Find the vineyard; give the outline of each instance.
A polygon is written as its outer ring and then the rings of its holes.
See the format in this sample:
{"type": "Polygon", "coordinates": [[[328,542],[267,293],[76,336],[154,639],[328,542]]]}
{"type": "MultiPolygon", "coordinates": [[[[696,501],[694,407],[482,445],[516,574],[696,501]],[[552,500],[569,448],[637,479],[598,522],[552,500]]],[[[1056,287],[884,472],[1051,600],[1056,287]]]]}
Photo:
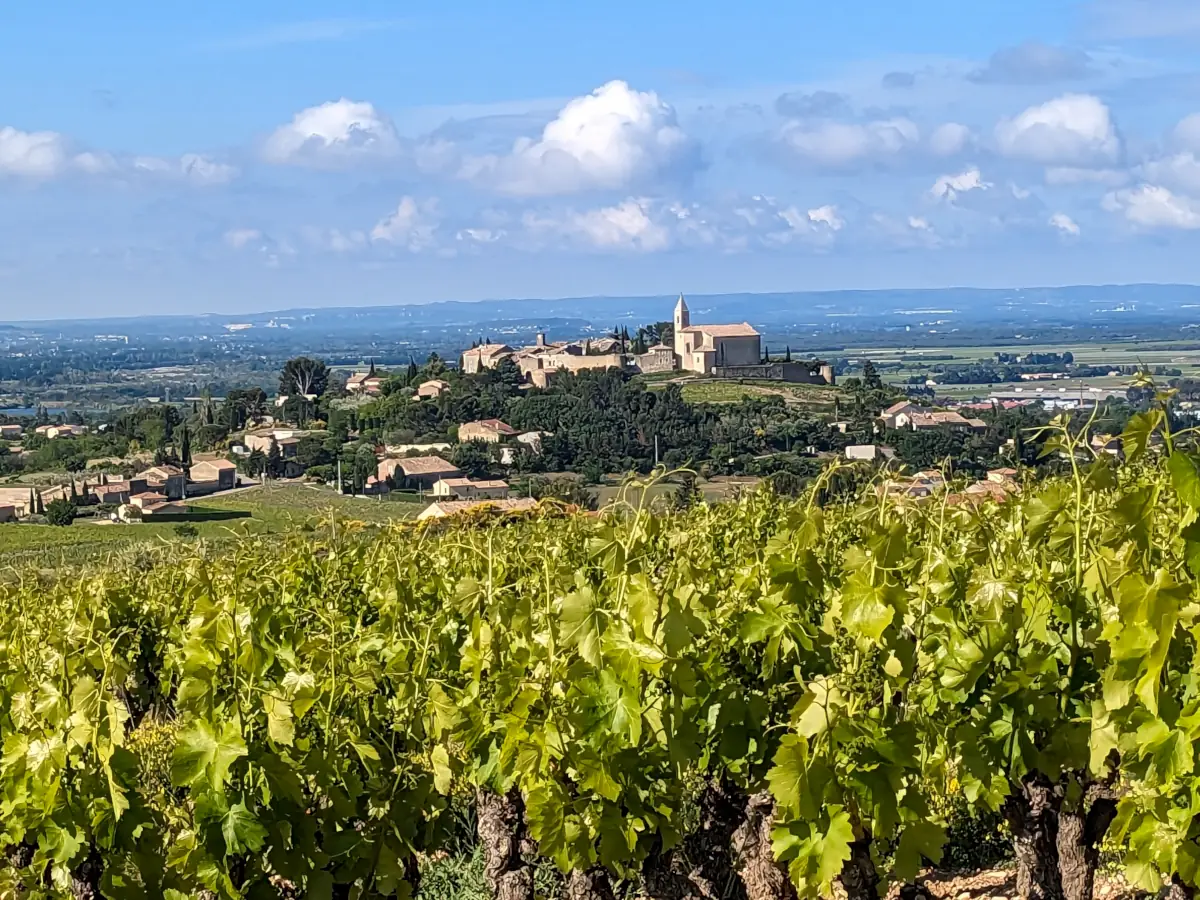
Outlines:
{"type": "Polygon", "coordinates": [[[734,502],[659,514],[628,504],[594,517],[547,508],[527,518],[340,528],[264,544],[190,545],[168,561],[54,578],[35,571],[0,587],[0,898],[408,898],[467,823],[482,854],[488,891],[499,900],[527,900],[546,891],[548,866],[570,900],[607,900],[620,893],[656,898],[876,897],[895,884],[906,898],[921,896],[920,872],[941,862],[953,809],[964,808],[1013,845],[1019,894],[1038,900],[1090,900],[1102,850],[1117,854],[1131,884],[1188,897],[1200,880],[1200,667],[1200,465],[1156,411],[1136,417],[1125,438],[1128,461],[1084,458],[1088,435],[1066,427],[1048,445],[1064,471],[1002,504],[960,507],[897,501],[873,492],[845,501],[822,480],[798,501],[755,490],[734,502]]]}

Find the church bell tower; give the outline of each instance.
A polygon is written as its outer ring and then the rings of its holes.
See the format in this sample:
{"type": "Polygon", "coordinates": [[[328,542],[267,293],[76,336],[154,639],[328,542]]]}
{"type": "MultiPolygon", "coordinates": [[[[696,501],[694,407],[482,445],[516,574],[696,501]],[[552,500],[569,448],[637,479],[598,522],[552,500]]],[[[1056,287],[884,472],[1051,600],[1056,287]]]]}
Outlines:
{"type": "Polygon", "coordinates": [[[690,313],[682,293],[679,296],[674,312],[674,332],[678,334],[685,329],[690,328],[690,313]]]}

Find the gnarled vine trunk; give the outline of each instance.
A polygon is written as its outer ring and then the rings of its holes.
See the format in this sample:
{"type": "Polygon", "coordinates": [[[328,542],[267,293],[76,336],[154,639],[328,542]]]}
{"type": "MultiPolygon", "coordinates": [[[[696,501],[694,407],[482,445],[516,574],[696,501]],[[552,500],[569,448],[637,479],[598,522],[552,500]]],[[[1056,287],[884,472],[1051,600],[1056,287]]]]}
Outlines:
{"type": "Polygon", "coordinates": [[[850,858],[843,864],[840,880],[849,900],[879,900],[878,886],[879,880],[874,861],[871,855],[872,837],[866,836],[850,843],[850,858]]]}
{"type": "Polygon", "coordinates": [[[586,870],[572,870],[566,879],[565,892],[567,900],[614,900],[614,895],[608,873],[602,866],[596,866],[586,870]]]}
{"type": "Polygon", "coordinates": [[[1092,783],[1086,788],[1077,806],[1071,809],[1064,803],[1058,814],[1057,852],[1061,884],[1065,900],[1092,900],[1096,870],[1099,864],[1100,845],[1117,812],[1117,797],[1106,785],[1092,783]]]}
{"type": "Polygon", "coordinates": [[[71,870],[71,893],[75,900],[101,900],[100,884],[103,873],[103,861],[94,846],[86,858],[71,870]]]}
{"type": "Polygon", "coordinates": [[[1058,816],[1059,794],[1056,785],[1040,773],[1034,772],[1025,776],[1005,801],[1004,812],[1012,830],[1014,850],[1017,864],[1017,896],[1023,900],[1063,900],[1058,855],[1058,816]]]}
{"type": "Polygon", "coordinates": [[[668,851],[657,848],[651,852],[643,866],[642,890],[651,900],[745,900],[744,888],[735,865],[734,834],[745,819],[746,796],[735,785],[722,781],[709,781],[698,798],[699,820],[697,827],[685,837],[681,845],[668,851]]]}
{"type": "Polygon", "coordinates": [[[514,788],[503,796],[484,789],[477,790],[477,832],[484,855],[486,881],[493,900],[534,900],[533,866],[525,858],[531,844],[525,832],[523,801],[518,790],[514,788]]]}
{"type": "Polygon", "coordinates": [[[747,900],[796,900],[797,894],[785,870],[776,861],[773,853],[771,836],[774,814],[774,801],[769,791],[762,791],[751,796],[747,802],[745,820],[734,834],[733,843],[738,852],[738,871],[745,888],[747,900]]]}

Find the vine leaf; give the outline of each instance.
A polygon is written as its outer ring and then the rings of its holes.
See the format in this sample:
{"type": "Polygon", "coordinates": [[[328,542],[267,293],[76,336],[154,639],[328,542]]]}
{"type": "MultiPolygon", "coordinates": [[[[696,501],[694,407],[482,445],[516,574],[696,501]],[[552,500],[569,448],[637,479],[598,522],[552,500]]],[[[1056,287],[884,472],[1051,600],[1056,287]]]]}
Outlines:
{"type": "Polygon", "coordinates": [[[195,787],[206,783],[215,790],[220,790],[229,779],[229,770],[236,760],[247,755],[246,745],[233,722],[225,722],[218,733],[210,724],[202,720],[196,722],[188,729],[180,734],[171,759],[171,782],[178,787],[195,787]]]}

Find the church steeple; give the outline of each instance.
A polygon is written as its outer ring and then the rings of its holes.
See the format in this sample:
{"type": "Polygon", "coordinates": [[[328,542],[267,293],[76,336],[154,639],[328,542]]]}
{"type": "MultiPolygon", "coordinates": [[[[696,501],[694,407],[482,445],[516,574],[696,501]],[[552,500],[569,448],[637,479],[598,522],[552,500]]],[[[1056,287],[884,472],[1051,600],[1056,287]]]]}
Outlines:
{"type": "Polygon", "coordinates": [[[678,333],[690,327],[690,315],[689,310],[682,293],[679,296],[674,312],[674,332],[678,333]]]}

